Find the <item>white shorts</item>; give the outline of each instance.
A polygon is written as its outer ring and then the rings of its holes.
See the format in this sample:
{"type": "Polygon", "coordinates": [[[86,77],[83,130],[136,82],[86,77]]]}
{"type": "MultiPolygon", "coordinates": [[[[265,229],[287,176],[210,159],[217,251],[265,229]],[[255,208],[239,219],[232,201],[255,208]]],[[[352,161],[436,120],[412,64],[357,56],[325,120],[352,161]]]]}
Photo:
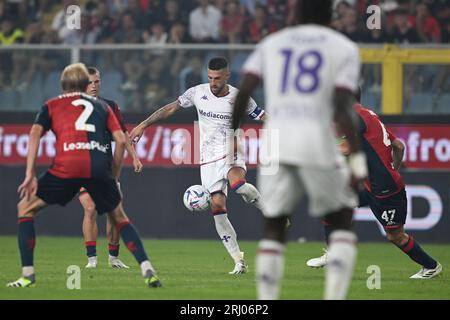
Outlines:
{"type": "Polygon", "coordinates": [[[273,218],[292,213],[301,197],[306,193],[309,200],[309,212],[312,217],[320,217],[346,207],[353,208],[357,206],[357,194],[349,187],[350,171],[346,165],[339,168],[317,168],[293,166],[280,164],[278,172],[273,175],[262,175],[258,169],[258,188],[261,193],[261,198],[264,217],[273,218]]]}
{"type": "Polygon", "coordinates": [[[227,158],[222,159],[212,162],[200,165],[201,181],[203,186],[211,193],[220,191],[227,195],[228,175],[229,170],[234,167],[241,167],[246,171],[245,161],[243,156],[238,156],[233,163],[226,163],[229,162],[227,158]]]}

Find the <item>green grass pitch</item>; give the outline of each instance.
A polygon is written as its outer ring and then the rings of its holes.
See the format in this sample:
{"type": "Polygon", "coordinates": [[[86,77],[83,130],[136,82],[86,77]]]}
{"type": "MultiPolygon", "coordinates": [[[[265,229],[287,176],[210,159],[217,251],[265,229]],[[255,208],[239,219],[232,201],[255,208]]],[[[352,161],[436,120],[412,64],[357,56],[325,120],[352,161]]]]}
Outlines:
{"type": "MultiPolygon", "coordinates": [[[[17,278],[20,274],[19,255],[16,238],[1,236],[0,241],[0,299],[118,299],[215,300],[255,299],[255,254],[257,242],[241,241],[240,246],[245,253],[250,272],[244,275],[228,275],[233,268],[234,264],[219,241],[187,240],[145,240],[144,244],[158,272],[164,288],[145,288],[138,266],[131,255],[122,244],[120,257],[132,268],[127,270],[110,269],[107,264],[107,247],[105,238],[99,239],[97,249],[99,257],[99,265],[97,269],[85,269],[86,260],[82,238],[38,237],[35,257],[37,284],[36,288],[18,289],[5,288],[5,284],[17,278]],[[81,290],[69,290],[66,285],[69,275],[66,268],[71,265],[78,265],[81,271],[81,290]]],[[[359,243],[358,248],[358,257],[355,271],[348,298],[353,299],[450,299],[450,245],[423,245],[424,249],[439,260],[445,269],[440,277],[429,280],[413,280],[408,278],[420,268],[398,249],[388,243],[359,243]],[[371,265],[378,265],[381,271],[381,289],[367,289],[367,280],[372,275],[367,273],[367,268],[371,265]]],[[[290,242],[286,252],[285,276],[282,285],[282,299],[322,299],[324,283],[324,269],[310,269],[305,264],[306,260],[321,253],[322,243],[315,242],[301,243],[290,242]]]]}

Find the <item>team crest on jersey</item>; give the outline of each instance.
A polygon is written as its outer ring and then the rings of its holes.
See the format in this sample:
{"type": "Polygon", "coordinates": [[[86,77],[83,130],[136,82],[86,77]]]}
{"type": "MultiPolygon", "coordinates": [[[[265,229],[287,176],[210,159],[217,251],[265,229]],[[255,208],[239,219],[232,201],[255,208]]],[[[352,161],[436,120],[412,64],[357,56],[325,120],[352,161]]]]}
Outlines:
{"type": "Polygon", "coordinates": [[[208,97],[205,95],[204,94],[201,98],[201,99],[206,100],[208,100],[208,97]]]}

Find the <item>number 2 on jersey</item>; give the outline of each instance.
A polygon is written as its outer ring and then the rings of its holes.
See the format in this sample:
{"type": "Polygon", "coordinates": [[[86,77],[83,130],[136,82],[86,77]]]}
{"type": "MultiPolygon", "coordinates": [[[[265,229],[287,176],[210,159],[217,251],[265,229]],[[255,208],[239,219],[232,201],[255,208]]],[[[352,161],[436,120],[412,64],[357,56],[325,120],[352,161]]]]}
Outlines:
{"type": "MultiPolygon", "coordinates": [[[[322,65],[322,57],[318,51],[314,50],[310,50],[302,54],[295,60],[297,73],[293,84],[296,90],[301,93],[313,93],[319,86],[319,77],[318,73],[320,68],[322,65]],[[307,82],[301,80],[306,78],[307,76],[311,81],[307,82]]],[[[292,57],[293,53],[292,49],[284,49],[280,52],[284,58],[284,63],[281,86],[281,91],[283,94],[287,93],[289,85],[291,65],[292,57]]]]}
{"type": "Polygon", "coordinates": [[[82,131],[95,132],[96,130],[95,125],[86,123],[88,119],[92,113],[94,109],[92,103],[86,100],[82,99],[77,99],[72,102],[72,105],[77,106],[84,106],[84,110],[83,111],[78,118],[75,123],[75,126],[76,130],[82,131]]]}

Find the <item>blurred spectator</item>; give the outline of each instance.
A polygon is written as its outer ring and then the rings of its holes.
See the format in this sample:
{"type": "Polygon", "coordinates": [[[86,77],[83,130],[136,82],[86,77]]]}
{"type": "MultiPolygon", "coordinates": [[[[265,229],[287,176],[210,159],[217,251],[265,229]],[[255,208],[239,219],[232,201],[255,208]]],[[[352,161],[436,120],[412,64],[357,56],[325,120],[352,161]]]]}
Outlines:
{"type": "Polygon", "coordinates": [[[99,1],[96,8],[91,13],[91,24],[93,29],[97,29],[97,42],[104,43],[110,43],[114,42],[114,34],[117,29],[117,22],[109,15],[108,9],[105,3],[99,1]]]}
{"type": "Polygon", "coordinates": [[[183,78],[184,82],[181,86],[186,90],[191,87],[195,86],[203,82],[202,76],[203,68],[203,62],[201,57],[197,55],[193,55],[190,59],[190,62],[186,73],[183,78]]]}
{"type": "MultiPolygon", "coordinates": [[[[167,43],[168,39],[168,35],[165,31],[164,25],[159,21],[155,21],[151,27],[150,28],[150,33],[146,31],[144,31],[143,35],[143,39],[145,43],[159,45],[163,46],[163,45],[167,43]]],[[[156,55],[162,55],[166,52],[165,51],[164,49],[155,49],[151,52],[156,55]]]]}
{"type": "Polygon", "coordinates": [[[342,33],[346,35],[347,37],[353,41],[358,42],[362,42],[364,38],[364,34],[360,27],[358,16],[355,8],[348,8],[343,12],[342,21],[342,33]]]}
{"type": "Polygon", "coordinates": [[[183,43],[187,43],[191,42],[191,40],[188,33],[187,34],[186,26],[181,22],[177,22],[172,25],[169,36],[168,41],[168,43],[174,44],[183,43]]]}
{"type": "Polygon", "coordinates": [[[1,23],[0,28],[0,45],[9,45],[13,44],[22,43],[24,40],[24,31],[18,28],[14,28],[13,22],[9,19],[5,18],[1,23]]]}
{"type": "Polygon", "coordinates": [[[362,42],[369,43],[380,44],[389,42],[389,38],[387,34],[385,33],[383,29],[372,29],[367,32],[363,37],[363,38],[362,42]]]}
{"type": "MultiPolygon", "coordinates": [[[[137,29],[142,30],[146,29],[149,25],[149,22],[153,21],[154,17],[153,16],[149,18],[146,14],[146,10],[141,6],[140,1],[136,0],[128,0],[128,5],[126,11],[127,14],[131,15],[132,18],[137,29]]],[[[151,1],[152,4],[156,2],[161,2],[159,1],[151,1]]]]}
{"type": "Polygon", "coordinates": [[[412,27],[408,20],[408,13],[403,9],[397,9],[394,15],[394,25],[391,37],[392,42],[401,44],[408,43],[416,43],[420,42],[419,37],[416,31],[412,27]]]}
{"type": "Polygon", "coordinates": [[[153,21],[162,19],[165,15],[165,0],[150,0],[144,1],[140,0],[140,3],[143,4],[145,3],[145,7],[147,7],[142,10],[145,10],[147,15],[147,23],[151,24],[153,21]]]}
{"type": "MultiPolygon", "coordinates": [[[[227,4],[230,0],[213,0],[214,5],[220,12],[224,13],[225,11],[226,6],[227,4]]],[[[232,1],[234,0],[231,0],[232,1]]]]}
{"type": "Polygon", "coordinates": [[[260,6],[266,7],[268,3],[268,0],[240,0],[240,4],[244,9],[246,14],[250,15],[251,16],[255,16],[257,7],[260,6]]]}
{"type": "Polygon", "coordinates": [[[139,31],[136,27],[135,23],[131,14],[127,13],[126,13],[122,16],[121,25],[117,32],[115,36],[115,42],[118,43],[141,43],[142,41],[141,35],[139,31]]]}
{"type": "MultiPolygon", "coordinates": [[[[290,1],[282,0],[271,0],[273,1],[269,1],[267,5],[268,13],[277,24],[280,29],[283,25],[283,21],[284,23],[287,19],[289,15],[289,11],[291,10],[295,12],[295,0],[288,0],[290,1]]],[[[288,24],[287,20],[285,24],[288,24]]]]}
{"type": "Polygon", "coordinates": [[[429,9],[425,3],[419,3],[416,8],[416,16],[415,23],[416,27],[419,37],[422,42],[441,42],[441,30],[438,23],[436,19],[430,15],[429,9]]]}
{"type": "Polygon", "coordinates": [[[143,93],[146,104],[147,105],[152,107],[159,106],[163,103],[163,99],[167,99],[168,97],[169,89],[171,85],[171,80],[167,71],[167,66],[163,57],[154,56],[149,63],[140,82],[140,87],[144,89],[143,93]]]}
{"type": "Polygon", "coordinates": [[[126,112],[138,113],[143,112],[147,112],[148,110],[143,96],[140,92],[136,91],[130,95],[128,100],[126,103],[125,108],[126,112]]]}
{"type": "Polygon", "coordinates": [[[277,31],[276,24],[267,18],[266,8],[261,6],[257,6],[255,10],[255,14],[254,18],[250,20],[248,25],[247,32],[247,43],[257,43],[267,35],[276,31],[277,31]]]}
{"type": "Polygon", "coordinates": [[[441,42],[450,42],[450,0],[442,0],[440,1],[433,1],[430,6],[431,8],[431,15],[436,18],[441,28],[442,33],[441,42]]]}
{"type": "Polygon", "coordinates": [[[230,1],[226,6],[226,12],[222,19],[221,24],[221,38],[223,42],[234,43],[238,43],[242,42],[242,31],[245,18],[244,16],[240,14],[238,4],[234,1],[230,1]]]}
{"type": "Polygon", "coordinates": [[[170,31],[173,25],[179,22],[184,24],[186,22],[186,18],[180,12],[179,7],[179,3],[175,0],[167,0],[165,6],[165,11],[164,16],[159,18],[162,19],[166,32],[170,33],[170,31]]]}
{"type": "Polygon", "coordinates": [[[42,43],[42,38],[43,40],[44,33],[40,24],[39,21],[32,21],[28,26],[26,30],[24,42],[30,44],[35,44],[42,43]]]}
{"type": "Polygon", "coordinates": [[[214,6],[209,4],[209,0],[199,0],[199,6],[190,13],[189,18],[189,31],[190,35],[194,41],[199,43],[212,42],[217,42],[219,38],[220,24],[222,16],[221,12],[214,6]]]}
{"type": "Polygon", "coordinates": [[[143,39],[145,43],[154,44],[164,45],[168,40],[168,35],[165,31],[165,29],[163,23],[159,21],[155,21],[151,26],[150,28],[150,32],[146,31],[144,31],[143,35],[143,39]]]}

